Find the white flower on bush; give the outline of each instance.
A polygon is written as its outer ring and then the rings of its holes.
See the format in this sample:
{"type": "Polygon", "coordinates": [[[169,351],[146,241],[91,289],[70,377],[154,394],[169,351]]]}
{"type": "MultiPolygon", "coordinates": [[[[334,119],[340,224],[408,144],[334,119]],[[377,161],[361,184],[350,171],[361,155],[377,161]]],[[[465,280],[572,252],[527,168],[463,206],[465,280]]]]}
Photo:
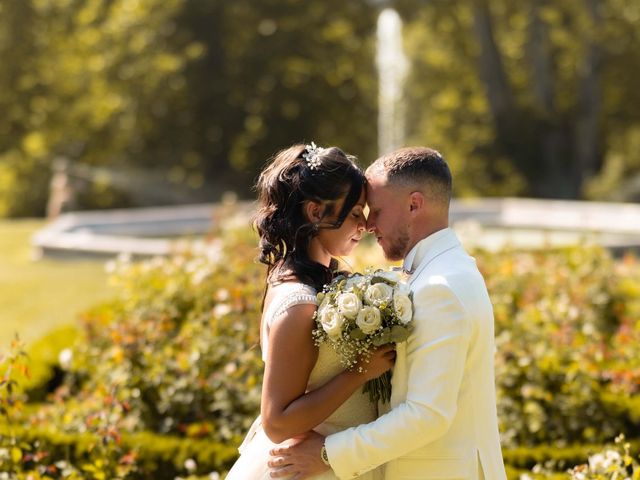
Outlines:
{"type": "Polygon", "coordinates": [[[215,294],[215,299],[220,302],[224,302],[230,298],[230,294],[228,289],[223,288],[219,288],[215,294]]]}
{"type": "Polygon", "coordinates": [[[401,323],[401,324],[405,325],[409,323],[412,319],[413,315],[413,309],[411,299],[407,295],[400,293],[396,293],[394,296],[394,309],[397,316],[401,323]]]}
{"type": "Polygon", "coordinates": [[[380,327],[381,323],[381,314],[378,308],[370,306],[364,306],[359,312],[356,319],[356,323],[363,333],[368,334],[372,333],[380,327]]]}
{"type": "Polygon", "coordinates": [[[195,460],[191,458],[189,458],[185,460],[184,465],[185,469],[190,473],[194,472],[197,468],[197,464],[195,460]]]}
{"type": "Polygon", "coordinates": [[[608,471],[612,466],[620,463],[622,457],[617,451],[613,450],[607,450],[603,453],[598,453],[589,457],[588,460],[589,466],[591,471],[595,473],[603,473],[608,471]]]}
{"type": "Polygon", "coordinates": [[[364,297],[365,303],[370,305],[379,306],[383,303],[387,303],[391,301],[393,294],[393,288],[389,285],[383,282],[370,285],[365,292],[364,297]]]}
{"type": "Polygon", "coordinates": [[[345,319],[335,307],[327,307],[319,311],[319,319],[323,329],[330,337],[334,338],[340,336],[345,319]]]}
{"type": "Polygon", "coordinates": [[[604,467],[605,461],[605,457],[602,453],[598,453],[589,457],[588,460],[589,466],[592,471],[597,471],[606,467],[604,467]]]}
{"type": "Polygon", "coordinates": [[[213,315],[216,317],[222,317],[230,313],[231,313],[232,309],[230,305],[225,303],[219,303],[217,304],[216,304],[212,311],[213,315]]]}
{"type": "Polygon", "coordinates": [[[71,349],[67,348],[59,352],[58,359],[60,367],[64,370],[69,370],[71,366],[71,364],[73,357],[73,353],[71,349]]]}
{"type": "Polygon", "coordinates": [[[360,299],[356,294],[352,293],[342,293],[336,298],[336,302],[338,310],[343,316],[349,319],[355,319],[362,307],[362,303],[360,299]]]}

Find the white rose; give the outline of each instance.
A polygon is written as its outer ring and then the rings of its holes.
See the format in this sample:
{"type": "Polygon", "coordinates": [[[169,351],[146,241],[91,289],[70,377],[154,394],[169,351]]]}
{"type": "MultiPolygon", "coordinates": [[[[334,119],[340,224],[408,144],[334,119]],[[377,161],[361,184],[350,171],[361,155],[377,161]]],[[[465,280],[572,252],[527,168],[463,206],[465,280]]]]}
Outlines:
{"type": "Polygon", "coordinates": [[[349,289],[359,285],[363,280],[363,276],[361,275],[353,275],[347,279],[345,285],[345,289],[349,289]]]}
{"type": "Polygon", "coordinates": [[[393,293],[393,288],[389,285],[385,283],[381,282],[369,286],[365,292],[364,296],[365,302],[371,305],[379,306],[383,303],[388,303],[392,299],[393,293]]]}
{"type": "Polygon", "coordinates": [[[390,270],[387,270],[383,271],[379,271],[375,272],[375,276],[380,277],[381,277],[392,282],[398,282],[402,279],[401,278],[400,274],[396,271],[390,270]]]}
{"type": "Polygon", "coordinates": [[[408,284],[403,282],[399,282],[394,288],[395,288],[395,293],[398,294],[409,295],[410,291],[411,293],[411,288],[408,284]]]}
{"type": "Polygon", "coordinates": [[[320,322],[325,332],[331,337],[338,337],[342,333],[342,329],[345,319],[339,312],[336,308],[332,307],[327,307],[322,310],[319,314],[320,318],[320,322]]]}
{"type": "Polygon", "coordinates": [[[411,300],[406,294],[398,293],[394,295],[394,309],[397,316],[402,324],[405,325],[411,321],[413,316],[413,308],[411,300]]]}
{"type": "Polygon", "coordinates": [[[371,334],[380,327],[381,323],[381,313],[376,307],[366,306],[361,309],[358,314],[356,319],[356,323],[363,333],[367,334],[371,334]]]}
{"type": "Polygon", "coordinates": [[[358,313],[362,307],[361,301],[356,294],[352,293],[342,293],[337,297],[336,302],[338,310],[341,314],[347,318],[352,319],[356,318],[358,313]]]}
{"type": "Polygon", "coordinates": [[[324,295],[318,307],[318,316],[320,316],[322,312],[323,311],[329,306],[331,299],[332,298],[328,295],[324,295]]]}

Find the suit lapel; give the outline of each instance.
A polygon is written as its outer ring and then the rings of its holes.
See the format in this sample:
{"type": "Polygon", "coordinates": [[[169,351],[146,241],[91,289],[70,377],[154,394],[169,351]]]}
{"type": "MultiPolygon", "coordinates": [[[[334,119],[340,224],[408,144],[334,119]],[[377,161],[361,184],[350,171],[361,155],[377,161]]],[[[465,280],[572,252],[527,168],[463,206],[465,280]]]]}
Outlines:
{"type": "MultiPolygon", "coordinates": [[[[406,400],[408,375],[406,354],[407,342],[402,342],[396,345],[396,362],[393,369],[392,380],[392,394],[389,404],[379,404],[379,410],[380,414],[386,413],[392,408],[406,400]]],[[[442,254],[461,245],[454,232],[451,229],[447,234],[438,239],[434,244],[429,247],[423,258],[418,260],[419,262],[412,275],[408,278],[407,283],[410,285],[433,260],[442,254]]]]}
{"type": "Polygon", "coordinates": [[[422,271],[436,258],[446,252],[460,246],[461,245],[453,230],[449,230],[446,235],[439,239],[430,247],[415,269],[408,281],[410,286],[419,276],[422,271]]]}

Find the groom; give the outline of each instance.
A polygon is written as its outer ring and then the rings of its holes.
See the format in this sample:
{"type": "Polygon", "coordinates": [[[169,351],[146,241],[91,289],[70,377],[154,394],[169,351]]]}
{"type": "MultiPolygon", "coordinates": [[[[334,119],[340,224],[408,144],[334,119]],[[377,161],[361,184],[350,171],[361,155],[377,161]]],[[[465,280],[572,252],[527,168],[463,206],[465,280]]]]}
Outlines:
{"type": "Polygon", "coordinates": [[[324,437],[313,432],[300,444],[273,448],[270,463],[272,478],[289,477],[300,480],[332,469],[339,479],[353,478],[385,463],[386,480],[433,479],[506,480],[499,440],[494,379],[494,331],[492,307],[485,284],[473,258],[465,252],[455,234],[448,226],[449,205],[451,196],[451,174],[446,162],[437,151],[423,147],[411,147],[398,150],[376,160],[367,170],[367,200],[370,210],[367,225],[390,260],[404,259],[404,269],[410,273],[409,282],[413,294],[415,327],[407,342],[398,344],[392,383],[390,410],[375,421],[324,437]]]}

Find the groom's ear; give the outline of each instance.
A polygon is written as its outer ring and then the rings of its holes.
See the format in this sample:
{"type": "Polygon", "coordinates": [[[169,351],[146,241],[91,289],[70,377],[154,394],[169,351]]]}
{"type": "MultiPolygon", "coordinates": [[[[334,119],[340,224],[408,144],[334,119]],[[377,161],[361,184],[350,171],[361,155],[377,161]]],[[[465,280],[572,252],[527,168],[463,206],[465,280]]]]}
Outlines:
{"type": "Polygon", "coordinates": [[[322,220],[324,213],[324,206],[320,203],[312,201],[307,201],[304,206],[304,213],[308,221],[312,223],[318,223],[322,220]]]}
{"type": "Polygon", "coordinates": [[[425,197],[420,191],[415,191],[410,194],[409,199],[409,204],[410,212],[416,212],[423,208],[425,204],[425,197]]]}

